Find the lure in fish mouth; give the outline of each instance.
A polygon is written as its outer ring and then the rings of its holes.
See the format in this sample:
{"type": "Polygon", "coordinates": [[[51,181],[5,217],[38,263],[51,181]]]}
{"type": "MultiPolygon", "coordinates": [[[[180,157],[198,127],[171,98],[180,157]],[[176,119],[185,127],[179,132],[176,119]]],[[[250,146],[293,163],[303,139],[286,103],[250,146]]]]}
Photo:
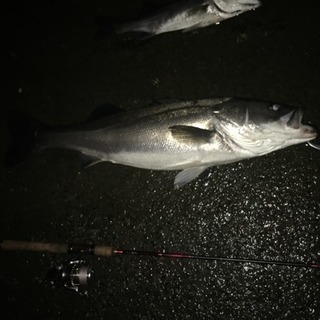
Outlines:
{"type": "Polygon", "coordinates": [[[262,3],[258,0],[191,0],[187,1],[181,1],[171,6],[156,14],[150,16],[144,19],[121,25],[115,28],[115,33],[139,33],[146,38],[157,35],[162,33],[171,32],[179,30],[183,30],[183,32],[190,31],[200,28],[219,23],[224,20],[231,18],[247,11],[258,8],[262,3]]]}
{"type": "MultiPolygon", "coordinates": [[[[140,168],[154,170],[181,170],[175,178],[174,183],[175,188],[179,188],[198,177],[203,171],[212,166],[227,164],[250,158],[261,156],[293,145],[312,141],[318,136],[314,127],[302,123],[303,110],[280,104],[254,100],[233,98],[213,98],[190,101],[178,101],[162,102],[149,107],[128,111],[106,116],[100,110],[100,118],[89,121],[81,125],[61,127],[57,128],[47,127],[36,122],[11,121],[11,127],[14,134],[14,139],[8,151],[6,160],[8,164],[14,164],[24,159],[32,151],[38,151],[48,148],[62,148],[75,150],[86,156],[91,164],[105,161],[140,168]]],[[[319,148],[312,143],[312,147],[319,148]]]]}

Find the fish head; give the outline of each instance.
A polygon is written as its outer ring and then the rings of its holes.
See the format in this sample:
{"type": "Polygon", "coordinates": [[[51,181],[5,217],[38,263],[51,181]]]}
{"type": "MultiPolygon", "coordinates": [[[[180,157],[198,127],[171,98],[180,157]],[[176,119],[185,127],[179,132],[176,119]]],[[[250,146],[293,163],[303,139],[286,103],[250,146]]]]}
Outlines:
{"type": "Polygon", "coordinates": [[[257,102],[254,104],[246,108],[246,118],[247,124],[252,123],[262,131],[272,131],[281,133],[291,138],[293,145],[295,140],[308,141],[317,138],[317,132],[314,127],[302,123],[303,113],[302,108],[296,108],[291,106],[275,103],[257,102]]]}
{"type": "Polygon", "coordinates": [[[258,0],[213,0],[214,4],[220,9],[220,11],[225,13],[226,14],[232,14],[234,15],[242,13],[242,12],[255,9],[261,6],[261,2],[258,0]]]}
{"type": "Polygon", "coordinates": [[[282,104],[259,101],[251,101],[243,99],[229,100],[224,107],[222,106],[217,116],[220,120],[221,129],[227,134],[229,138],[239,146],[247,150],[256,154],[264,154],[293,145],[313,140],[317,137],[317,130],[312,126],[302,123],[303,112],[301,108],[297,108],[282,104]]]}

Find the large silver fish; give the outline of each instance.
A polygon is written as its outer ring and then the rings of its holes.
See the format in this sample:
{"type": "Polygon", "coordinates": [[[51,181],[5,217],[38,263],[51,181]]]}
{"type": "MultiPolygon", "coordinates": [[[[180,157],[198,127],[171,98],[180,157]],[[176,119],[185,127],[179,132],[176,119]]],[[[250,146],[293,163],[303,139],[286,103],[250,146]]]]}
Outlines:
{"type": "MultiPolygon", "coordinates": [[[[37,149],[58,147],[76,150],[91,158],[92,163],[103,161],[152,170],[182,170],[175,178],[174,184],[175,188],[181,187],[194,179],[207,168],[211,166],[226,164],[262,155],[297,144],[315,139],[317,135],[316,130],[312,127],[301,123],[302,111],[292,107],[269,102],[230,98],[220,98],[191,101],[165,103],[142,109],[134,110],[104,117],[81,125],[49,130],[36,130],[22,136],[23,152],[29,144],[26,138],[31,136],[34,140],[37,149]]],[[[14,143],[9,150],[8,159],[12,159],[18,145],[14,143]]]]}
{"type": "Polygon", "coordinates": [[[259,0],[191,0],[187,1],[183,1],[171,6],[159,13],[142,20],[125,24],[116,28],[116,33],[136,32],[143,33],[149,36],[157,35],[163,33],[180,30],[187,31],[193,30],[211,25],[216,24],[224,20],[238,15],[249,10],[253,10],[262,4],[259,0]]]}

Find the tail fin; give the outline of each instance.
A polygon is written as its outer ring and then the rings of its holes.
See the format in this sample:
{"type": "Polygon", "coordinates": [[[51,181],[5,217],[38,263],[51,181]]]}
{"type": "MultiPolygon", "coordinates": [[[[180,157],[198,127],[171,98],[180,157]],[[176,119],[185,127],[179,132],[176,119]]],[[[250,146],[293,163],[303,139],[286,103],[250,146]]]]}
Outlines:
{"type": "Polygon", "coordinates": [[[97,41],[107,38],[115,34],[115,21],[109,19],[105,16],[100,15],[96,15],[95,18],[96,25],[97,29],[95,34],[94,39],[97,41]]]}
{"type": "Polygon", "coordinates": [[[8,112],[8,125],[11,135],[12,139],[11,143],[8,147],[5,159],[6,166],[12,166],[17,164],[21,162],[27,158],[37,147],[36,141],[39,131],[46,127],[45,125],[27,115],[16,112],[8,112]]]}

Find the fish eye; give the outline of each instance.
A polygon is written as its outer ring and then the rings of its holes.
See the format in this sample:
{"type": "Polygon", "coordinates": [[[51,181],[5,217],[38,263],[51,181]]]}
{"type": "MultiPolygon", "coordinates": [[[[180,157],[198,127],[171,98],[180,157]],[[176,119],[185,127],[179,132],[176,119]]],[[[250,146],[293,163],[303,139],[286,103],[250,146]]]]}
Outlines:
{"type": "Polygon", "coordinates": [[[278,104],[271,104],[273,105],[269,106],[269,109],[273,111],[278,111],[280,109],[280,105],[278,104]]]}

